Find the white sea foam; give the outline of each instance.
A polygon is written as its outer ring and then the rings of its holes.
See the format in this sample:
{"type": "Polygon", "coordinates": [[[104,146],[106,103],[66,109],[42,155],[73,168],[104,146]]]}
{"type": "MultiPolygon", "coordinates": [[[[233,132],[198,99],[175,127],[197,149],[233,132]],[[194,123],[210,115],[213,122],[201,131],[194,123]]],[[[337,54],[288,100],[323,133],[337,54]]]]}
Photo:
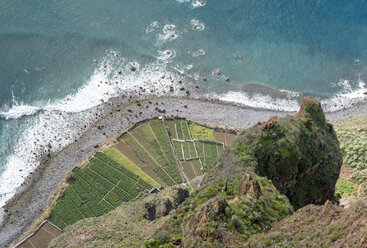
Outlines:
{"type": "Polygon", "coordinates": [[[201,31],[205,29],[205,25],[198,20],[194,19],[192,19],[191,22],[191,26],[193,30],[196,30],[201,31]]]}
{"type": "Polygon", "coordinates": [[[350,107],[351,105],[359,103],[363,101],[367,96],[365,93],[367,92],[366,85],[362,80],[357,81],[357,86],[353,87],[352,88],[352,83],[348,80],[342,80],[337,83],[336,82],[336,86],[340,86],[344,89],[338,94],[334,97],[323,99],[322,98],[321,103],[325,111],[329,111],[332,112],[344,109],[345,108],[350,107]]]}
{"type": "Polygon", "coordinates": [[[73,116],[66,114],[60,115],[60,113],[47,111],[41,113],[30,121],[27,128],[23,132],[18,140],[13,152],[5,161],[5,170],[0,177],[0,206],[3,206],[5,202],[13,196],[16,190],[22,183],[27,176],[39,165],[41,156],[46,155],[50,152],[56,152],[72,142],[80,135],[80,126],[89,125],[90,117],[86,114],[73,115],[73,116]]]}
{"type": "Polygon", "coordinates": [[[203,49],[199,49],[195,51],[191,51],[188,53],[192,55],[190,56],[196,57],[200,56],[204,56],[206,53],[203,49]]]}
{"type": "Polygon", "coordinates": [[[163,34],[158,34],[157,37],[157,43],[160,44],[172,41],[177,39],[179,36],[176,31],[176,26],[173,24],[166,24],[163,28],[162,30],[163,34]]]}
{"type": "Polygon", "coordinates": [[[146,29],[146,33],[150,33],[156,31],[159,27],[160,25],[158,21],[153,21],[146,29]]]}
{"type": "Polygon", "coordinates": [[[193,64],[189,64],[184,67],[188,70],[191,70],[193,68],[193,64]]]}
{"type": "Polygon", "coordinates": [[[278,98],[274,98],[270,96],[266,95],[259,94],[257,93],[250,97],[246,92],[231,91],[227,93],[215,96],[222,101],[238,103],[247,106],[257,108],[273,110],[284,111],[297,111],[299,107],[299,104],[297,100],[286,99],[278,98]]]}
{"type": "Polygon", "coordinates": [[[0,111],[0,116],[1,116],[7,120],[12,119],[16,119],[20,118],[24,116],[28,116],[36,114],[40,109],[39,107],[27,105],[25,104],[20,104],[16,103],[14,106],[7,111],[0,111]]]}
{"type": "MultiPolygon", "coordinates": [[[[95,71],[87,83],[76,92],[56,102],[47,104],[42,110],[30,119],[26,129],[22,133],[17,141],[13,152],[5,161],[5,170],[0,177],[0,207],[15,194],[16,189],[22,184],[24,180],[40,163],[41,156],[46,156],[49,152],[54,153],[59,151],[80,137],[85,130],[95,121],[94,115],[95,107],[106,101],[112,97],[127,93],[136,93],[141,86],[150,94],[160,95],[169,92],[169,87],[173,85],[172,81],[178,81],[179,77],[177,75],[167,71],[165,67],[166,64],[158,62],[149,64],[140,68],[136,61],[134,64],[140,70],[131,71],[128,63],[124,66],[119,66],[106,59],[101,64],[95,71]]],[[[19,106],[14,106],[7,112],[9,118],[21,116],[21,114],[14,114],[10,115],[10,113],[32,113],[29,111],[18,111],[19,106]]],[[[35,106],[32,111],[39,111],[35,106]]]]}
{"type": "Polygon", "coordinates": [[[172,60],[176,55],[176,51],[174,50],[168,49],[163,51],[159,50],[158,53],[158,57],[157,57],[159,60],[167,62],[167,63],[172,61],[172,60]]]}
{"type": "MultiPolygon", "coordinates": [[[[297,111],[300,106],[298,100],[302,95],[293,91],[279,90],[287,95],[283,98],[274,97],[257,93],[252,96],[245,92],[231,91],[225,94],[219,95],[214,94],[211,96],[223,101],[237,103],[247,106],[257,108],[281,111],[297,111]]],[[[340,92],[333,97],[320,99],[320,102],[325,112],[333,112],[347,108],[364,101],[367,97],[366,93],[367,91],[365,82],[359,80],[356,85],[347,80],[341,80],[335,84],[335,86],[341,88],[340,92]]]]}
{"type": "Polygon", "coordinates": [[[193,0],[192,3],[193,8],[198,8],[202,7],[206,5],[206,0],[193,0]]]}

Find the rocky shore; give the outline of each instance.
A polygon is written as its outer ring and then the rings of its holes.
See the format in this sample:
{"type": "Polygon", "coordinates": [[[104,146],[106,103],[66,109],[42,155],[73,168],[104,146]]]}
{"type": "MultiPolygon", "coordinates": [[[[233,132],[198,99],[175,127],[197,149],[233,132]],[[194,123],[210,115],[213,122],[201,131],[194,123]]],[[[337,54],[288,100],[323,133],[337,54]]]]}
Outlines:
{"type": "MultiPolygon", "coordinates": [[[[215,101],[183,98],[163,97],[162,98],[130,99],[115,98],[99,107],[99,121],[89,129],[75,142],[50,158],[46,158],[39,168],[29,176],[24,184],[19,188],[15,197],[7,203],[5,217],[0,230],[0,247],[6,247],[20,237],[36,219],[41,216],[48,204],[48,200],[61,182],[63,182],[65,175],[77,165],[81,163],[97,149],[107,143],[119,133],[127,129],[136,123],[145,119],[163,115],[184,117],[199,123],[238,129],[244,129],[252,126],[259,121],[265,121],[276,115],[280,117],[293,113],[255,109],[242,106],[215,101]]],[[[357,105],[350,109],[326,114],[327,120],[332,121],[344,118],[355,113],[367,113],[367,105],[357,105]]]]}

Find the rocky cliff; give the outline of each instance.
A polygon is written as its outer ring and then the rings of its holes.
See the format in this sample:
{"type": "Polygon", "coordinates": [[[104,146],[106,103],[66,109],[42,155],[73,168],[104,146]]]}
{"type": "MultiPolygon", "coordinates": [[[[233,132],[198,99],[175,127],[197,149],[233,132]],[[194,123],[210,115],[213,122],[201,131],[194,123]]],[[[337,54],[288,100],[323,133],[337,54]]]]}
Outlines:
{"type": "Polygon", "coordinates": [[[250,164],[255,167],[256,172],[261,176],[265,176],[271,180],[281,193],[285,194],[296,209],[304,206],[308,204],[322,204],[327,200],[332,200],[334,196],[334,189],[340,170],[342,163],[342,157],[339,146],[339,142],[331,124],[327,123],[322,109],[320,104],[315,98],[306,98],[295,117],[278,118],[274,117],[267,122],[261,123],[252,128],[245,131],[239,138],[237,152],[239,156],[248,160],[244,165],[250,164]]]}
{"type": "MultiPolygon", "coordinates": [[[[191,192],[189,197],[180,205],[173,202],[169,203],[158,195],[143,202],[138,202],[119,208],[107,216],[115,229],[109,228],[103,216],[98,218],[97,224],[93,219],[83,221],[70,228],[59,240],[54,242],[55,247],[63,247],[67,244],[72,244],[66,239],[74,233],[73,238],[78,237],[80,241],[72,243],[84,246],[85,242],[85,232],[79,231],[85,228],[90,229],[95,225],[110,231],[102,231],[103,239],[94,227],[96,237],[88,236],[88,240],[94,244],[98,241],[108,240],[110,247],[128,244],[126,240],[134,240],[133,247],[138,243],[144,248],[154,247],[158,248],[179,247],[241,247],[256,246],[256,237],[261,238],[260,247],[276,244],[273,239],[266,236],[254,236],[269,229],[284,218],[292,214],[294,210],[309,204],[323,204],[329,200],[333,200],[335,184],[340,172],[342,161],[338,140],[331,124],[327,123],[319,101],[307,97],[297,115],[284,118],[272,118],[267,122],[261,123],[245,131],[237,137],[235,144],[225,150],[220,158],[211,166],[199,188],[191,192]],[[117,212],[121,213],[120,219],[113,218],[117,212]],[[110,239],[114,240],[113,246],[110,239]]],[[[312,206],[317,213],[317,206],[312,206]]],[[[296,235],[291,230],[290,235],[296,235]]],[[[302,212],[303,208],[295,213],[302,212]]],[[[287,238],[278,236],[284,240],[287,238]]]]}
{"type": "Polygon", "coordinates": [[[234,146],[225,150],[221,158],[212,166],[203,182],[202,187],[189,198],[160,230],[170,234],[169,239],[161,240],[155,236],[143,243],[142,247],[171,247],[172,243],[168,240],[179,242],[185,247],[241,247],[250,236],[259,232],[269,229],[273,222],[281,220],[293,211],[292,205],[296,209],[311,203],[322,204],[329,199],[333,199],[335,184],[339,174],[342,161],[338,140],[331,124],[327,123],[322,109],[319,102],[313,98],[307,98],[303,103],[299,112],[293,117],[280,118],[274,117],[267,122],[261,123],[245,131],[238,137],[234,146]]]}

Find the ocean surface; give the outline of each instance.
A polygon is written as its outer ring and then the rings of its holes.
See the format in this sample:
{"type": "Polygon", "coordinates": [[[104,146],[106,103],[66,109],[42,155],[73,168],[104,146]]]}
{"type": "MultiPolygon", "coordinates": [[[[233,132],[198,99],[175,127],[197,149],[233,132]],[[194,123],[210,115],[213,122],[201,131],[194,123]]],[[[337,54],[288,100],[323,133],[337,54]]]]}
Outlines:
{"type": "Polygon", "coordinates": [[[199,84],[203,95],[254,107],[290,111],[296,111],[303,96],[308,95],[319,97],[327,111],[336,111],[362,100],[365,96],[367,76],[367,0],[361,0],[168,0],[46,0],[0,0],[0,207],[11,197],[24,179],[40,162],[40,157],[50,152],[57,152],[80,136],[85,128],[93,124],[93,108],[112,97],[134,92],[142,86],[155,94],[162,95],[168,86],[180,80],[185,84],[199,84]]]}

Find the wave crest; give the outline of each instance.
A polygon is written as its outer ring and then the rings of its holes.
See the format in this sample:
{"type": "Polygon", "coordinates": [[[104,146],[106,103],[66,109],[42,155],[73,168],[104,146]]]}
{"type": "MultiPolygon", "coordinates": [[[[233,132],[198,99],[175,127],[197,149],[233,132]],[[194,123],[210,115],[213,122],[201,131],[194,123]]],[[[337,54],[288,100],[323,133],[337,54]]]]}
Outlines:
{"type": "Polygon", "coordinates": [[[22,104],[18,105],[16,104],[8,110],[6,111],[0,111],[0,116],[6,119],[6,120],[13,119],[18,119],[24,116],[29,116],[33,115],[37,113],[41,110],[39,107],[22,104]]]}

